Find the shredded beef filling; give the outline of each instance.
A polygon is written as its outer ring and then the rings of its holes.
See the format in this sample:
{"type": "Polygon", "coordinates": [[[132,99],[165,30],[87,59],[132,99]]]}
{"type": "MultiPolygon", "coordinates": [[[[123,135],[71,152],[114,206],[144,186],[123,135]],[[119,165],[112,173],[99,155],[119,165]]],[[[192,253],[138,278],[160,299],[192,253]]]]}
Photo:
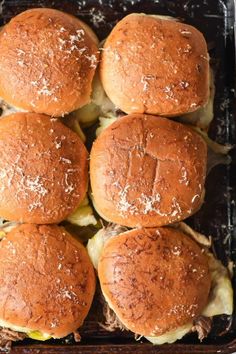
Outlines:
{"type": "Polygon", "coordinates": [[[78,331],[74,331],[73,334],[75,342],[80,342],[81,341],[81,337],[78,331]]]}
{"type": "Polygon", "coordinates": [[[11,330],[12,329],[4,328],[0,327],[0,350],[5,352],[8,353],[9,353],[11,349],[11,345],[13,341],[17,341],[22,340],[26,338],[26,334],[24,333],[11,330]]]}
{"type": "Polygon", "coordinates": [[[127,229],[129,228],[116,224],[109,223],[103,230],[104,232],[104,236],[105,240],[109,239],[110,238],[119,235],[121,233],[123,233],[129,230],[127,229]]]}
{"type": "Polygon", "coordinates": [[[127,330],[127,329],[118,318],[115,313],[109,306],[103,297],[102,297],[101,301],[103,305],[103,315],[105,319],[105,324],[103,323],[99,323],[100,326],[106,330],[110,332],[112,332],[118,329],[122,331],[127,330]]]}
{"type": "Polygon", "coordinates": [[[196,331],[198,333],[198,337],[200,341],[207,337],[211,329],[212,322],[212,318],[203,316],[199,316],[194,320],[193,324],[195,325],[192,327],[192,331],[196,331]]]}

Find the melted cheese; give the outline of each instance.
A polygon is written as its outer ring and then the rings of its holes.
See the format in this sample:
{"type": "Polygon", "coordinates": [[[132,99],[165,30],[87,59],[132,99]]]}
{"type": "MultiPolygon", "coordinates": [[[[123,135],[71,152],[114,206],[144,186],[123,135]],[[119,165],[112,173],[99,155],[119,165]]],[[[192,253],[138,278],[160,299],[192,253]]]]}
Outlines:
{"type": "Polygon", "coordinates": [[[19,223],[21,222],[6,222],[2,224],[0,224],[0,239],[4,237],[5,235],[11,231],[16,227],[21,224],[19,223]]]}
{"type": "MultiPolygon", "coordinates": [[[[209,301],[202,313],[203,316],[209,317],[224,314],[231,315],[233,311],[233,293],[232,286],[227,269],[222,265],[220,261],[214,258],[213,254],[208,253],[209,261],[209,266],[211,274],[212,283],[209,297],[209,301]]],[[[104,229],[97,232],[92,239],[88,240],[87,250],[95,269],[97,269],[99,260],[105,243],[106,241],[104,229]]],[[[172,343],[181,338],[191,330],[193,323],[189,323],[187,324],[160,336],[151,336],[145,337],[151,342],[158,345],[166,343],[172,343]]],[[[182,228],[180,229],[201,244],[209,247],[209,240],[204,235],[197,233],[184,223],[179,223],[177,227],[182,228]]]]}
{"type": "Polygon", "coordinates": [[[93,213],[93,209],[92,208],[89,204],[89,200],[87,196],[86,196],[79,206],[72,214],[68,216],[66,220],[73,224],[80,226],[96,225],[97,223],[97,221],[93,213]]]}
{"type": "Polygon", "coordinates": [[[102,101],[103,101],[105,94],[101,84],[97,73],[96,73],[93,80],[92,87],[92,92],[91,101],[90,103],[75,111],[74,113],[76,117],[82,126],[84,127],[92,125],[98,118],[99,115],[101,111],[100,106],[102,101]]]}
{"type": "Polygon", "coordinates": [[[6,232],[1,230],[0,231],[0,240],[1,240],[6,236],[6,232]]]}
{"type": "Polygon", "coordinates": [[[101,229],[90,239],[89,240],[87,246],[87,250],[91,260],[95,269],[98,269],[98,263],[105,243],[104,232],[104,231],[105,230],[101,229]]]}
{"type": "Polygon", "coordinates": [[[75,114],[76,113],[72,113],[73,117],[73,120],[71,125],[70,126],[71,129],[80,137],[83,142],[87,141],[86,140],[86,137],[84,133],[81,128],[80,124],[75,114]]]}
{"type": "Polygon", "coordinates": [[[211,247],[211,238],[208,238],[204,235],[194,230],[184,222],[180,222],[172,225],[173,228],[176,228],[180,230],[184,233],[191,237],[193,239],[199,244],[208,248],[211,247]]]}
{"type": "Polygon", "coordinates": [[[99,117],[99,126],[96,130],[96,137],[98,137],[103,131],[104,130],[114,122],[117,120],[117,116],[111,113],[109,114],[105,117],[99,117]]]}
{"type": "Polygon", "coordinates": [[[75,111],[74,113],[76,117],[76,118],[83,127],[87,127],[93,124],[94,124],[98,117],[100,112],[100,110],[98,106],[92,102],[75,111]]]}
{"type": "Polygon", "coordinates": [[[93,89],[92,94],[91,101],[98,106],[101,106],[106,96],[105,92],[101,83],[98,73],[96,73],[93,80],[93,89]]]}
{"type": "Polygon", "coordinates": [[[216,154],[218,154],[227,155],[232,148],[232,146],[230,145],[222,145],[210,139],[207,133],[198,127],[193,127],[193,128],[198,134],[202,136],[202,137],[205,141],[210,149],[216,154]]]}
{"type": "Polygon", "coordinates": [[[215,91],[214,78],[214,74],[212,69],[210,69],[210,83],[209,81],[210,93],[209,100],[205,106],[200,108],[193,112],[187,113],[181,116],[180,119],[181,122],[194,125],[202,129],[207,130],[214,116],[214,103],[215,91]]]}
{"type": "Polygon", "coordinates": [[[98,74],[96,73],[93,81],[92,90],[91,102],[90,103],[75,111],[74,113],[79,122],[80,122],[81,126],[86,127],[90,126],[90,125],[94,124],[100,115],[105,115],[109,112],[111,112],[115,111],[115,107],[114,105],[109,99],[106,95],[100,80],[98,74]]]}
{"type": "Polygon", "coordinates": [[[29,331],[31,332],[27,332],[27,336],[32,339],[41,341],[45,341],[51,339],[52,337],[50,335],[44,334],[39,331],[29,331]]]}
{"type": "Polygon", "coordinates": [[[158,15],[147,15],[143,13],[144,14],[140,13],[142,14],[135,14],[138,15],[144,15],[158,19],[162,20],[177,21],[178,21],[178,19],[170,16],[158,15]]]}
{"type": "Polygon", "coordinates": [[[160,345],[166,343],[173,343],[178,340],[184,337],[184,335],[185,335],[190,332],[193,325],[191,324],[193,323],[189,323],[185,325],[178,328],[178,329],[171,331],[168,332],[162,335],[155,337],[150,336],[146,336],[145,338],[155,345],[160,345]]]}
{"type": "Polygon", "coordinates": [[[211,253],[208,253],[209,261],[209,266],[211,274],[211,280],[212,284],[208,303],[204,310],[203,309],[202,315],[209,317],[224,314],[228,315],[232,315],[233,311],[233,291],[232,286],[227,268],[225,268],[219,260],[215,259],[211,253]]]}

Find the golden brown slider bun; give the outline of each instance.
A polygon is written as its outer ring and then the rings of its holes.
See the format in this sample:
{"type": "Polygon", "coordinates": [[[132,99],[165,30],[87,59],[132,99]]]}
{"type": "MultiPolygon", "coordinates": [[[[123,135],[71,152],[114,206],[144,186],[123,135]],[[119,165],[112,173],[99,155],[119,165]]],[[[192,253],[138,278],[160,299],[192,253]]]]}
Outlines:
{"type": "Polygon", "coordinates": [[[94,271],[86,250],[82,244],[62,228],[54,225],[42,226],[30,224],[26,224],[13,229],[0,243],[0,279],[1,283],[0,294],[0,322],[3,327],[3,323],[10,328],[22,327],[26,332],[37,331],[55,338],[63,337],[74,331],[81,326],[90,308],[95,290],[95,278],[94,271]]]}
{"type": "Polygon", "coordinates": [[[148,336],[158,336],[175,329],[190,322],[200,314],[207,302],[210,289],[211,281],[207,256],[201,252],[200,246],[194,241],[181,232],[171,228],[139,229],[129,231],[107,240],[98,264],[98,273],[102,291],[109,306],[115,313],[124,326],[138,334],[148,336]]]}
{"type": "Polygon", "coordinates": [[[24,110],[56,116],[61,116],[83,106],[89,102],[92,89],[92,81],[98,61],[98,49],[95,35],[89,27],[75,17],[57,10],[44,8],[28,10],[14,17],[3,29],[0,33],[0,96],[8,103],[24,110]]]}
{"type": "Polygon", "coordinates": [[[88,178],[88,154],[84,145],[78,135],[65,126],[56,119],[52,119],[48,116],[32,113],[16,113],[1,119],[0,124],[0,212],[0,216],[5,219],[38,224],[49,223],[56,223],[61,221],[71,213],[80,203],[84,198],[87,190],[88,178]]]}
{"type": "Polygon", "coordinates": [[[122,19],[114,28],[106,40],[102,54],[100,73],[102,83],[108,96],[114,104],[126,113],[147,113],[168,116],[175,116],[194,111],[207,103],[209,95],[209,61],[206,42],[202,34],[194,27],[172,20],[161,19],[154,16],[142,14],[131,14],[122,19]]]}
{"type": "Polygon", "coordinates": [[[92,193],[95,207],[102,217],[108,221],[131,227],[138,227],[142,226],[149,227],[159,226],[182,220],[197,211],[203,202],[205,177],[206,173],[207,147],[203,139],[192,129],[182,124],[164,118],[139,114],[132,114],[119,119],[104,130],[94,143],[91,152],[90,170],[92,193]]]}

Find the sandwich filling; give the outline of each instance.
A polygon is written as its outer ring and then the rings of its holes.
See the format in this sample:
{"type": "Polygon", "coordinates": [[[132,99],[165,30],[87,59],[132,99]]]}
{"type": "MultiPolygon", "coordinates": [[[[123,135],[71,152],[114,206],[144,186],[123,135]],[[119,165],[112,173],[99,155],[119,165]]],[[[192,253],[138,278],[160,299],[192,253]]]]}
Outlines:
{"type": "MultiPolygon", "coordinates": [[[[183,223],[179,223],[177,227],[182,231],[206,248],[206,253],[208,257],[208,262],[211,275],[211,288],[208,302],[200,316],[199,316],[192,321],[186,324],[159,336],[146,336],[147,339],[154,344],[172,343],[181,338],[186,334],[192,331],[196,331],[200,340],[201,340],[207,336],[211,329],[211,317],[223,314],[231,315],[233,311],[233,292],[228,270],[223,266],[221,262],[214,257],[207,249],[210,245],[210,241],[203,235],[199,234],[183,223]]],[[[89,240],[87,247],[89,255],[94,266],[97,270],[99,260],[101,256],[103,248],[106,242],[110,237],[114,237],[119,234],[128,231],[124,228],[116,225],[110,225],[105,229],[101,229],[93,238],[89,240]]],[[[104,307],[105,325],[102,325],[108,330],[112,331],[118,328],[120,329],[125,327],[112,309],[108,301],[106,301],[106,306],[104,307]],[[108,311],[107,306],[111,308],[108,311]]]]}
{"type": "Polygon", "coordinates": [[[5,322],[6,321],[0,321],[0,349],[4,351],[5,352],[10,353],[11,347],[12,342],[17,341],[24,340],[25,338],[29,338],[37,340],[44,341],[49,339],[52,338],[50,335],[42,333],[39,331],[33,331],[26,328],[15,326],[5,322]]]}
{"type": "Polygon", "coordinates": [[[18,335],[24,337],[23,339],[27,337],[43,341],[51,338],[53,337],[49,334],[40,332],[41,331],[32,330],[28,328],[24,327],[16,326],[5,321],[0,320],[1,333],[5,331],[10,334],[11,332],[11,335],[18,335]]]}
{"type": "Polygon", "coordinates": [[[0,350],[6,352],[6,353],[10,353],[12,340],[13,341],[17,341],[22,340],[26,338],[26,334],[21,332],[14,331],[8,328],[6,328],[0,327],[0,350]]]}
{"type": "Polygon", "coordinates": [[[206,105],[200,108],[193,112],[187,113],[181,116],[179,120],[184,123],[191,124],[200,128],[207,131],[212,120],[213,120],[214,114],[214,100],[215,94],[214,73],[212,67],[210,70],[209,91],[210,92],[209,99],[206,105]]]}
{"type": "Polygon", "coordinates": [[[75,225],[82,226],[80,227],[91,225],[96,225],[97,223],[97,221],[93,213],[93,210],[89,203],[89,200],[87,194],[84,199],[78,207],[73,213],[68,216],[66,220],[75,225]]]}

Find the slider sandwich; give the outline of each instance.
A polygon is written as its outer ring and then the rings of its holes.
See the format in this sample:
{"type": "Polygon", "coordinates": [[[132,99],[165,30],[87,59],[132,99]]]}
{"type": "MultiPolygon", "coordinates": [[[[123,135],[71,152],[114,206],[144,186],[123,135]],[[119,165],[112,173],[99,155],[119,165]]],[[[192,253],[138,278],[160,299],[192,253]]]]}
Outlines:
{"type": "Polygon", "coordinates": [[[105,41],[101,56],[100,75],[103,86],[107,95],[113,103],[125,113],[146,113],[171,117],[183,115],[197,110],[205,106],[208,102],[210,94],[210,88],[209,57],[206,42],[203,36],[196,28],[167,17],[134,13],[127,16],[117,23],[105,41]]]}
{"type": "Polygon", "coordinates": [[[63,116],[90,103],[92,96],[92,86],[96,68],[99,60],[98,39],[89,26],[73,16],[54,9],[44,8],[29,9],[15,17],[0,31],[0,97],[16,110],[23,110],[55,116],[63,116]]]}
{"type": "Polygon", "coordinates": [[[129,330],[135,333],[136,337],[144,336],[154,344],[172,343],[181,338],[188,333],[197,331],[200,340],[207,336],[211,329],[211,317],[222,314],[231,315],[233,310],[233,293],[231,283],[227,269],[218,261],[204,244],[208,244],[206,239],[202,236],[187,228],[182,229],[170,227],[133,229],[128,231],[116,226],[111,226],[98,232],[88,243],[88,251],[92,261],[97,270],[104,301],[105,329],[112,331],[116,329],[129,330]]]}
{"type": "Polygon", "coordinates": [[[85,199],[88,185],[88,153],[83,143],[76,133],[71,130],[56,119],[41,114],[31,113],[16,113],[0,119],[0,192],[0,217],[6,220],[42,224],[57,223],[65,219],[78,208],[81,204],[86,205],[85,199]]]}
{"type": "Polygon", "coordinates": [[[95,277],[93,267],[86,250],[82,244],[68,233],[64,228],[53,225],[44,225],[24,224],[13,229],[0,241],[0,279],[1,283],[0,292],[0,347],[9,347],[11,341],[21,340],[25,338],[30,338],[44,341],[51,338],[62,338],[73,332],[76,340],[81,339],[77,330],[83,324],[91,305],[95,290],[95,277]]]}
{"type": "Polygon", "coordinates": [[[193,214],[200,208],[204,198],[204,188],[207,160],[207,146],[202,137],[189,127],[180,123],[156,116],[137,114],[131,114],[117,120],[102,132],[92,146],[90,161],[90,170],[92,197],[95,208],[102,218],[108,221],[129,227],[153,227],[165,225],[182,220],[193,214]]]}

